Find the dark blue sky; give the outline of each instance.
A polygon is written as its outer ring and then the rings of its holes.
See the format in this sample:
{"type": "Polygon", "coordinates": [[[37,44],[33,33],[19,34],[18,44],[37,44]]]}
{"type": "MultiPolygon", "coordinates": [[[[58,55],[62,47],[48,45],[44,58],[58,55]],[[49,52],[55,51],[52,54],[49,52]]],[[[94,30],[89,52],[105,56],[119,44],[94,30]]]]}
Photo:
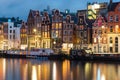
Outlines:
{"type": "MultiPolygon", "coordinates": [[[[38,11],[40,11],[44,9],[49,5],[51,9],[55,8],[59,9],[63,11],[66,9],[70,9],[71,12],[76,12],[76,10],[86,9],[87,2],[109,2],[109,0],[0,0],[0,17],[12,17],[12,16],[16,17],[18,16],[22,19],[26,20],[27,17],[30,9],[40,10],[38,11]]],[[[115,2],[120,1],[118,0],[112,0],[115,2]]]]}

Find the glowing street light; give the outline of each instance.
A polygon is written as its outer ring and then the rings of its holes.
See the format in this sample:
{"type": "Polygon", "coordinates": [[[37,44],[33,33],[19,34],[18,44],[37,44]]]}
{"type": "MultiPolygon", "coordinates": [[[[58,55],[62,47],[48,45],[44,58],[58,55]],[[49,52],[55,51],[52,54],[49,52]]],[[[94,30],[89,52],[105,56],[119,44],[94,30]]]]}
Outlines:
{"type": "Polygon", "coordinates": [[[38,30],[34,29],[32,30],[35,32],[38,30]]]}

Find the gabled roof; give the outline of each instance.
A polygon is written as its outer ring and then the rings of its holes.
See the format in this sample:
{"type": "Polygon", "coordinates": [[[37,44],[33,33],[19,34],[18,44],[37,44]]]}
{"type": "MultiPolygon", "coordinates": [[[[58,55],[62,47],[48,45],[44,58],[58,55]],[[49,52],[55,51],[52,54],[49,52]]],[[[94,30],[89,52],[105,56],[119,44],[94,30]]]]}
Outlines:
{"type": "Polygon", "coordinates": [[[116,7],[120,2],[113,2],[115,3],[110,3],[108,6],[108,13],[110,11],[114,11],[116,7]]]}

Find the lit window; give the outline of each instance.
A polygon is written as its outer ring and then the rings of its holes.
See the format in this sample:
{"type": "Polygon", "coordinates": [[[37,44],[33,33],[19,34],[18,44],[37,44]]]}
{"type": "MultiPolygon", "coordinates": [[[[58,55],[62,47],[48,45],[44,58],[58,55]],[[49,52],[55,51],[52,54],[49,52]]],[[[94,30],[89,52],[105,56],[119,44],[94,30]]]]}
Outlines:
{"type": "Polygon", "coordinates": [[[97,40],[95,39],[97,38],[94,38],[94,42],[95,44],[97,40]]]}
{"type": "Polygon", "coordinates": [[[117,24],[115,27],[116,32],[118,32],[118,30],[119,26],[117,24]]]}
{"type": "Polygon", "coordinates": [[[56,23],[56,29],[58,29],[58,23],[56,23]]]}

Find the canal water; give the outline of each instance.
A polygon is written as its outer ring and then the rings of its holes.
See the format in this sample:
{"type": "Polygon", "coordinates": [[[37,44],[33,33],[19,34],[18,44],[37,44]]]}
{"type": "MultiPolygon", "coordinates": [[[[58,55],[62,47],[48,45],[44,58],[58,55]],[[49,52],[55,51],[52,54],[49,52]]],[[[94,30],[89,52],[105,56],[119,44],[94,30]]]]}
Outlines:
{"type": "Polygon", "coordinates": [[[71,61],[71,62],[67,60],[63,61],[51,61],[47,60],[33,59],[10,59],[0,58],[0,80],[120,80],[120,63],[116,63],[100,62],[89,62],[71,61]]]}

